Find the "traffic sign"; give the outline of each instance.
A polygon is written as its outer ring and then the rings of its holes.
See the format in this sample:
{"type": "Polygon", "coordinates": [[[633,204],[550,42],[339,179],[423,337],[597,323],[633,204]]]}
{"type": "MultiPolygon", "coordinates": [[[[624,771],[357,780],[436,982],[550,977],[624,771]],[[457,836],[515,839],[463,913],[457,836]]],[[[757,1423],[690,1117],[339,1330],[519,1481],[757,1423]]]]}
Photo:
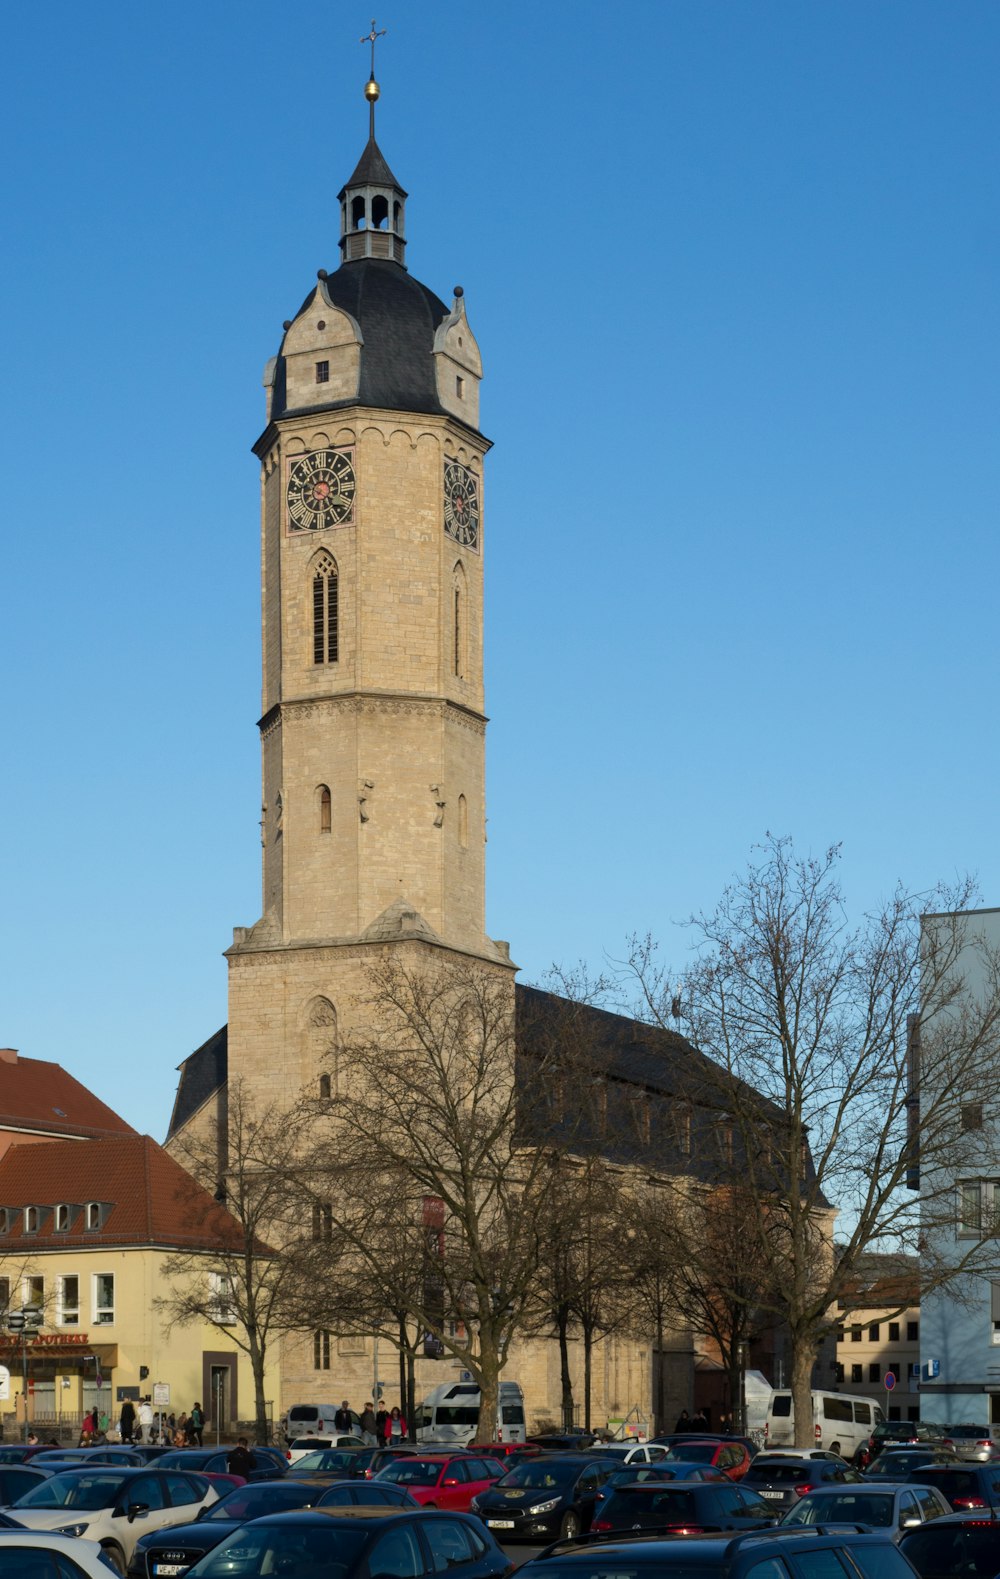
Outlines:
{"type": "Polygon", "coordinates": [[[893,1371],[889,1370],[885,1374],[884,1384],[887,1392],[891,1392],[896,1387],[896,1377],[893,1371]]]}
{"type": "Polygon", "coordinates": [[[154,1383],[152,1391],[152,1403],[154,1407],[158,1408],[169,1406],[170,1402],[170,1383],[154,1383]]]}
{"type": "Polygon", "coordinates": [[[8,1401],[10,1394],[10,1373],[8,1368],[4,1366],[0,1366],[0,1401],[8,1401]]]}

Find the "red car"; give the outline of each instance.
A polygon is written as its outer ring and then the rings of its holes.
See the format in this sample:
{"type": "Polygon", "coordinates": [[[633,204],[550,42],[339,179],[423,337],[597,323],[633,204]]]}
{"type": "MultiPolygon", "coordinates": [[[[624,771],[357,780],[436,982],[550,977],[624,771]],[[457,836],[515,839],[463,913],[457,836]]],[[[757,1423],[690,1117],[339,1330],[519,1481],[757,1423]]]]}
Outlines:
{"type": "Polygon", "coordinates": [[[733,1439],[725,1440],[705,1438],[683,1437],[673,1442],[667,1453],[665,1462],[672,1460],[703,1463],[719,1467],[730,1479],[739,1480],[744,1476],[751,1462],[751,1456],[742,1442],[733,1439]]]}
{"type": "Polygon", "coordinates": [[[460,1454],[421,1454],[402,1457],[379,1472],[374,1478],[403,1486],[422,1506],[469,1512],[471,1498],[489,1487],[505,1473],[505,1467],[496,1459],[467,1453],[460,1454]]]}

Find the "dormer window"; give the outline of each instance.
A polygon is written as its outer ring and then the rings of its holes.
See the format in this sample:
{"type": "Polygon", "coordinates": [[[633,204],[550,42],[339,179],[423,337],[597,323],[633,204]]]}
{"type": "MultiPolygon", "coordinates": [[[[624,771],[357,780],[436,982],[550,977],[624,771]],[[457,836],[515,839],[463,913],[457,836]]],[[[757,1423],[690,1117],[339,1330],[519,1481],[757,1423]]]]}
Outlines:
{"type": "Polygon", "coordinates": [[[9,1208],[0,1208],[0,1234],[5,1234],[11,1231],[13,1224],[13,1214],[9,1208]]]}
{"type": "Polygon", "coordinates": [[[102,1225],[102,1216],[101,1203],[97,1202],[90,1202],[86,1204],[85,1213],[85,1223],[87,1231],[92,1231],[99,1230],[102,1225]]]}
{"type": "Polygon", "coordinates": [[[72,1214],[71,1207],[67,1204],[60,1204],[56,1206],[55,1217],[55,1228],[57,1232],[68,1232],[71,1225],[72,1214]]]}
{"type": "Polygon", "coordinates": [[[24,1209],[24,1231],[27,1233],[37,1233],[40,1225],[40,1212],[38,1206],[30,1206],[24,1209]]]}

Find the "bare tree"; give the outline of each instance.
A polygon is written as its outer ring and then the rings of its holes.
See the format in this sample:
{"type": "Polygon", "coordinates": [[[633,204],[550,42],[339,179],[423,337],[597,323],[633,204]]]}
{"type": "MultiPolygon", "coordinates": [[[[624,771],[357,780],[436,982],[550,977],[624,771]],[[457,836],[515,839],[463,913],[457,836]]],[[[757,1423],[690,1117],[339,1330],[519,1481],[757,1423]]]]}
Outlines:
{"type": "Polygon", "coordinates": [[[313,1154],[313,1177],[326,1176],[337,1228],[359,1262],[378,1270],[379,1235],[370,1231],[372,1220],[424,1227],[426,1203],[440,1203],[434,1273],[414,1281],[411,1316],[473,1375],[481,1391],[480,1433],[496,1433],[500,1376],[513,1334],[522,1324],[538,1264],[537,1220],[545,1205],[551,1167],[542,1149],[524,1144],[519,1134],[513,987],[509,975],[441,958],[417,967],[389,957],[371,968],[363,998],[370,1025],[342,1050],[340,1069],[349,1071],[344,1087],[329,1102],[328,1129],[313,1154]],[[356,1201],[366,1203],[361,1222],[356,1201]]]}
{"type": "Polygon", "coordinates": [[[789,841],[770,837],[744,875],[726,889],[716,909],[691,921],[697,956],[677,987],[649,938],[634,940],[626,974],[639,988],[640,1012],[660,1025],[674,1025],[679,1009],[694,1045],[707,1057],[692,1082],[692,1106],[729,1130],[732,1162],[714,1173],[725,1180],[737,1171],[766,1228],[760,1237],[770,1291],[763,1302],[789,1329],[797,1443],[807,1445],[813,1432],[810,1390],[817,1347],[834,1325],[836,1300],[855,1280],[860,1257],[870,1250],[921,1251],[924,1292],[997,1262],[996,1224],[954,1256],[954,1169],[976,1161],[984,1136],[964,1131],[960,1113],[971,1092],[995,1089],[1000,1068],[1000,960],[962,916],[973,896],[968,883],[916,896],[900,888],[858,927],[850,927],[836,874],[837,848],[817,859],[797,857],[789,841]],[[912,1192],[919,1166],[925,1178],[922,1225],[912,1192]],[[921,1081],[935,1100],[918,1105],[915,1056],[919,1047],[921,1081]],[[979,989],[969,994],[965,981],[973,958],[979,989]],[[943,1237],[928,1230],[934,1220],[953,1229],[943,1237]],[[936,912],[935,926],[921,929],[921,915],[936,912]],[[836,1212],[843,1220],[833,1246],[836,1212]]]}
{"type": "Polygon", "coordinates": [[[229,1084],[227,1119],[221,1134],[191,1135],[174,1154],[191,1178],[179,1194],[178,1205],[195,1247],[169,1255],[161,1269],[170,1291],[155,1302],[171,1325],[203,1320],[216,1327],[248,1355],[254,1384],[256,1433],[261,1444],[269,1439],[265,1376],[268,1351],[279,1335],[297,1327],[300,1306],[295,1275],[299,1265],[295,1252],[302,1232],[301,1196],[297,1182],[310,1115],[305,1109],[257,1111],[240,1080],[229,1084]],[[210,1253],[203,1247],[207,1236],[215,1242],[210,1253]]]}

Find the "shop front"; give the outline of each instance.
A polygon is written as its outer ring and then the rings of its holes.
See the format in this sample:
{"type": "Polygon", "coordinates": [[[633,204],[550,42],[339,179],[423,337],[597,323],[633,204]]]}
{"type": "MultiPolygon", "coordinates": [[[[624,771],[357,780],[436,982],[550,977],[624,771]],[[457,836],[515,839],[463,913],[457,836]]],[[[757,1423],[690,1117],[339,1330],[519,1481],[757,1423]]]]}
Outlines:
{"type": "Polygon", "coordinates": [[[10,1436],[10,1426],[25,1421],[25,1383],[26,1379],[27,1419],[38,1427],[76,1425],[93,1406],[113,1417],[115,1411],[113,1373],[118,1364],[118,1344],[93,1342],[87,1332],[37,1333],[23,1344],[19,1336],[7,1334],[0,1335],[0,1363],[9,1373],[6,1399],[0,1398],[0,1408],[4,1416],[5,1435],[10,1436]]]}

